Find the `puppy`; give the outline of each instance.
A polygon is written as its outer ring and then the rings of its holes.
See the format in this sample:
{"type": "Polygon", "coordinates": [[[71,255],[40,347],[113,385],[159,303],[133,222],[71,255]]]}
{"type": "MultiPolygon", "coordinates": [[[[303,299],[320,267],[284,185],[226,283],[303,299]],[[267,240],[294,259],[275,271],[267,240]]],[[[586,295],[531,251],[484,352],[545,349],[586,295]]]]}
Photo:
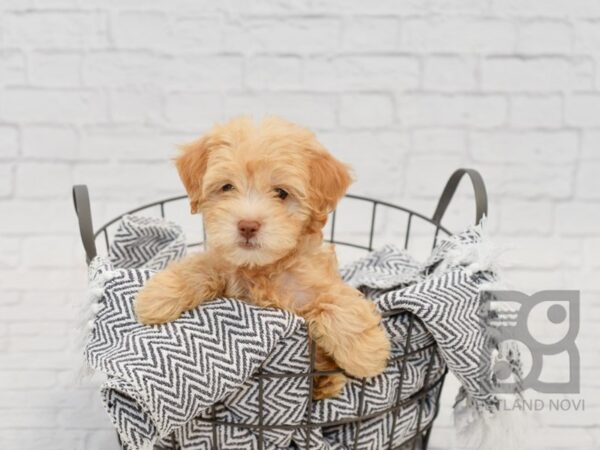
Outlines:
{"type": "MultiPolygon", "coordinates": [[[[154,275],[138,294],[135,307],[138,320],[145,324],[157,324],[175,320],[184,312],[214,298],[223,296],[237,298],[259,306],[282,308],[305,317],[310,335],[318,345],[316,368],[321,371],[341,368],[348,374],[359,377],[373,377],[385,369],[391,346],[380,323],[381,318],[373,304],[352,287],[345,285],[339,275],[333,246],[324,244],[322,231],[328,216],[351,182],[350,169],[327,152],[310,131],[280,119],[269,118],[256,125],[250,119],[239,118],[213,128],[207,135],[184,147],[175,164],[189,196],[192,213],[202,213],[207,238],[206,250],[169,265],[165,270],[154,275]]],[[[346,377],[341,373],[315,378],[314,399],[336,395],[343,387],[346,377]]]]}

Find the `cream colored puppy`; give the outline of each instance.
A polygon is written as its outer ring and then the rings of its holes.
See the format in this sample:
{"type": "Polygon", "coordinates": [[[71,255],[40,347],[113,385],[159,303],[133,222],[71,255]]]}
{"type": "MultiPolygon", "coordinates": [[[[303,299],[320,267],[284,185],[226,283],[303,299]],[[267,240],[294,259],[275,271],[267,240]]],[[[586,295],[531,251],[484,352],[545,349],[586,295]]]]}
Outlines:
{"type": "MultiPolygon", "coordinates": [[[[192,213],[202,213],[207,237],[207,249],[172,264],[149,280],[137,296],[135,313],[143,324],[156,324],[175,320],[185,311],[219,296],[234,297],[259,306],[282,308],[303,316],[307,320],[310,335],[318,344],[317,369],[324,370],[340,367],[353,376],[368,377],[377,375],[385,369],[390,350],[389,340],[380,324],[381,318],[374,305],[340,278],[333,246],[323,244],[322,227],[351,182],[349,168],[330,155],[310,131],[277,118],[267,119],[257,125],[244,117],[215,127],[200,139],[184,147],[175,163],[190,199],[192,213]]],[[[338,394],[346,378],[340,373],[316,379],[315,399],[338,394]]]]}

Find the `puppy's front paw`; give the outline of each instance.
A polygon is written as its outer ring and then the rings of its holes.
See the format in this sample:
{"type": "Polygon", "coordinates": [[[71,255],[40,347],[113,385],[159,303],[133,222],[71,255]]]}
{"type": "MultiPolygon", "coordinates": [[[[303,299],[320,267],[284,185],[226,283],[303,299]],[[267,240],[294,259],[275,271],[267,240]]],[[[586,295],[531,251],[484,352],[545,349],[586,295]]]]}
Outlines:
{"type": "Polygon", "coordinates": [[[173,294],[173,290],[167,286],[161,285],[159,280],[150,279],[144,287],[139,291],[135,301],[135,312],[139,322],[146,324],[159,324],[172,321],[176,319],[182,314],[183,310],[180,300],[173,294]]]}
{"type": "Polygon", "coordinates": [[[341,393],[345,385],[347,380],[344,374],[338,373],[340,374],[334,374],[315,377],[314,381],[313,396],[313,400],[321,400],[326,398],[335,397],[341,393]]]}
{"type": "MultiPolygon", "coordinates": [[[[346,376],[342,373],[331,373],[331,374],[314,377],[313,383],[313,400],[319,400],[336,396],[341,393],[347,381],[346,376]]],[[[335,370],[339,368],[333,359],[329,356],[318,346],[315,364],[315,369],[322,372],[335,370]]]]}
{"type": "Polygon", "coordinates": [[[382,327],[379,325],[366,330],[355,339],[352,351],[343,362],[338,360],[339,365],[350,374],[357,377],[373,377],[379,375],[385,370],[390,354],[390,343],[386,333],[382,327]]]}
{"type": "Polygon", "coordinates": [[[322,297],[320,304],[308,314],[311,335],[327,353],[334,359],[337,364],[349,374],[358,377],[370,377],[378,375],[384,371],[390,354],[390,343],[386,334],[380,323],[381,317],[372,303],[357,295],[343,298],[330,296],[322,297]]]}

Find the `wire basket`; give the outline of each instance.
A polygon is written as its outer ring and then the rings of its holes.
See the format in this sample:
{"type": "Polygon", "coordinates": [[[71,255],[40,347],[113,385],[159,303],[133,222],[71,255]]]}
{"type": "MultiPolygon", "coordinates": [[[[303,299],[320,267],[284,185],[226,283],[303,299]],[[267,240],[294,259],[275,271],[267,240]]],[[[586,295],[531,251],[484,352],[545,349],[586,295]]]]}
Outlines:
{"type": "MultiPolygon", "coordinates": [[[[269,430],[285,430],[304,429],[308,431],[314,428],[355,424],[354,448],[358,448],[361,425],[364,421],[393,413],[388,450],[427,449],[433,423],[439,411],[439,399],[445,378],[446,370],[435,382],[429,383],[429,375],[435,359],[435,343],[414,348],[409,351],[414,324],[420,319],[402,309],[383,313],[384,318],[398,314],[409,314],[406,339],[403,346],[405,350],[402,355],[391,358],[390,362],[398,365],[400,377],[392,406],[375,413],[365,414],[363,410],[365,382],[363,378],[359,399],[358,411],[355,417],[326,422],[312,422],[312,382],[308,382],[307,418],[299,424],[264,424],[264,381],[274,376],[290,379],[301,377],[309,378],[341,372],[341,369],[325,371],[315,370],[316,344],[309,339],[310,359],[310,371],[303,373],[271,374],[259,371],[254,376],[258,381],[259,390],[258,401],[258,423],[235,423],[217,419],[214,406],[211,418],[197,418],[212,425],[214,449],[219,449],[217,426],[232,426],[255,431],[258,436],[258,450],[264,449],[264,431],[269,430]],[[412,356],[429,351],[424,384],[418,391],[403,399],[402,391],[405,374],[403,361],[412,356]],[[394,447],[393,440],[397,418],[404,408],[418,404],[416,431],[414,436],[394,447]],[[433,417],[428,424],[422,424],[423,407],[426,399],[433,399],[432,407],[433,417]]],[[[325,241],[366,252],[373,250],[378,221],[384,210],[399,212],[406,217],[403,240],[404,248],[408,247],[416,221],[428,225],[432,249],[436,244],[441,235],[450,236],[451,232],[440,223],[460,181],[465,174],[469,177],[474,189],[476,209],[475,224],[479,223],[483,216],[487,214],[487,194],[481,174],[472,169],[458,169],[450,177],[439,199],[434,213],[431,218],[410,209],[384,201],[347,193],[346,197],[363,203],[367,209],[370,219],[367,242],[354,242],[337,238],[336,211],[331,214],[325,241]]],[[[144,205],[121,214],[100,227],[94,232],[88,192],[86,185],[73,186],[74,204],[79,223],[80,233],[88,264],[97,254],[97,243],[100,239],[108,251],[111,239],[109,229],[117,224],[124,215],[142,212],[158,212],[162,218],[168,218],[166,205],[186,199],[185,195],[164,199],[144,205]]],[[[175,450],[179,448],[173,435],[167,448],[175,450]]],[[[203,242],[187,242],[188,247],[200,246],[203,242]]],[[[311,440],[307,439],[306,450],[310,449],[311,440]]]]}

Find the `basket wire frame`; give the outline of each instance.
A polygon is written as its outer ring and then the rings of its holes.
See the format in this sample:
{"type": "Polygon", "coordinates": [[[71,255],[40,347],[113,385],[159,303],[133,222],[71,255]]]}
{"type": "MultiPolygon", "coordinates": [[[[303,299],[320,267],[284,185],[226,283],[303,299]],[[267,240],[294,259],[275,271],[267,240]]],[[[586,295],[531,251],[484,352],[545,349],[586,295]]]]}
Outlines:
{"type": "MultiPolygon", "coordinates": [[[[210,418],[196,419],[211,424],[214,449],[223,449],[217,427],[229,426],[256,431],[258,436],[258,450],[263,450],[265,446],[264,430],[283,430],[288,431],[302,429],[306,432],[305,450],[311,450],[311,429],[355,423],[353,449],[358,449],[361,427],[364,421],[392,413],[392,425],[390,429],[387,450],[414,450],[427,448],[433,424],[439,411],[439,400],[447,369],[431,383],[430,376],[437,354],[435,342],[412,350],[411,342],[416,316],[401,310],[395,310],[381,314],[384,318],[400,313],[409,314],[407,333],[403,347],[403,354],[390,358],[389,362],[398,366],[400,376],[393,404],[383,410],[364,415],[364,402],[366,379],[362,379],[357,413],[355,417],[325,422],[314,422],[312,414],[313,398],[313,381],[315,377],[337,373],[344,373],[342,369],[320,371],[315,369],[316,343],[308,338],[310,370],[303,373],[269,373],[259,369],[254,378],[258,380],[258,423],[238,423],[219,420],[215,404],[210,408],[210,418]],[[264,381],[271,378],[293,378],[308,377],[307,417],[299,424],[264,424],[264,381]],[[424,384],[417,392],[403,399],[402,394],[406,373],[404,361],[414,355],[429,352],[424,384]],[[411,438],[394,447],[394,435],[397,425],[397,420],[403,409],[414,404],[418,404],[416,431],[411,438]],[[422,426],[424,405],[428,398],[433,398],[433,416],[427,425],[422,426]]],[[[336,239],[336,211],[331,212],[329,233],[325,240],[334,244],[369,251],[373,250],[378,211],[387,208],[406,214],[406,224],[404,236],[404,249],[408,248],[414,221],[418,219],[433,226],[432,249],[436,246],[441,233],[447,237],[452,233],[440,223],[462,176],[468,175],[473,185],[476,203],[476,224],[487,214],[487,197],[483,181],[478,172],[472,169],[457,169],[448,181],[432,218],[396,204],[348,193],[345,197],[371,204],[370,222],[367,245],[336,239]]],[[[74,186],[73,191],[75,209],[79,220],[80,230],[88,264],[96,255],[96,240],[102,239],[108,251],[110,245],[109,228],[117,223],[123,216],[157,208],[161,218],[166,218],[166,204],[186,199],[185,195],[168,198],[147,204],[131,210],[116,217],[103,225],[94,234],[92,223],[87,186],[74,186]]],[[[174,432],[170,438],[171,449],[179,449],[174,432]]],[[[187,247],[201,246],[204,242],[190,242],[187,247]]],[[[122,448],[126,448],[118,439],[122,448]]]]}

